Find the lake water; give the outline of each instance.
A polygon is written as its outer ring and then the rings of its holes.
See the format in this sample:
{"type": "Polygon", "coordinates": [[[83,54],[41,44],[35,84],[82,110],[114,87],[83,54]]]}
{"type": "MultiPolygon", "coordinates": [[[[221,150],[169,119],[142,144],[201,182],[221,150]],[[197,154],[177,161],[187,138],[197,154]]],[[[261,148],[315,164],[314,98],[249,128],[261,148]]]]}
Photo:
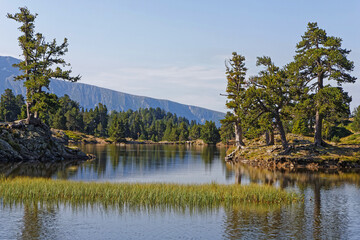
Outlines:
{"type": "Polygon", "coordinates": [[[41,204],[27,205],[0,206],[0,239],[360,239],[360,175],[359,171],[323,172],[312,173],[305,171],[288,172],[284,171],[270,171],[242,165],[234,167],[224,163],[225,149],[216,147],[173,145],[129,145],[125,146],[103,145],[83,145],[82,150],[97,155],[97,160],[76,166],[43,164],[37,165],[0,165],[0,173],[10,176],[38,176],[79,181],[145,182],[209,183],[213,182],[229,184],[247,184],[251,183],[270,184],[276,187],[297,191],[305,195],[305,202],[284,206],[245,205],[234,208],[200,209],[174,209],[169,207],[151,208],[114,208],[101,206],[39,205],[41,204]]]}

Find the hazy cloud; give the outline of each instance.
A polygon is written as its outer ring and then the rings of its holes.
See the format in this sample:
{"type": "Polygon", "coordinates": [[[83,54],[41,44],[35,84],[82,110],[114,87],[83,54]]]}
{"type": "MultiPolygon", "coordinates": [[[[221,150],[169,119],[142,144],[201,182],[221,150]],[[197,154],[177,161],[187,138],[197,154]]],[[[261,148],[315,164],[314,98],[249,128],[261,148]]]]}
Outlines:
{"type": "Polygon", "coordinates": [[[225,98],[218,94],[225,92],[226,84],[224,70],[213,68],[200,66],[180,67],[172,67],[154,68],[143,67],[129,68],[119,68],[110,72],[103,72],[89,76],[84,75],[82,82],[108,88],[115,90],[132,94],[164,99],[167,99],[186,104],[199,106],[224,112],[225,98]]]}

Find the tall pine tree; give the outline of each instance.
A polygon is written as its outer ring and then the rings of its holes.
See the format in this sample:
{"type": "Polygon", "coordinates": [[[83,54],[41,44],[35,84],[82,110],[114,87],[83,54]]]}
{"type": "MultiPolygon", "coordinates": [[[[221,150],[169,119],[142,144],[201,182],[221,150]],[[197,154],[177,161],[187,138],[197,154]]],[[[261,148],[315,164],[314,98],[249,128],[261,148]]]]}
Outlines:
{"type": "Polygon", "coordinates": [[[53,97],[49,93],[45,92],[43,88],[49,89],[50,78],[67,80],[74,82],[79,80],[81,76],[70,77],[72,70],[63,70],[61,67],[69,66],[62,57],[68,50],[68,43],[65,37],[63,44],[58,45],[55,39],[50,42],[46,42],[45,37],[40,33],[35,33],[34,31],[35,25],[34,24],[37,14],[31,14],[29,10],[25,7],[21,7],[19,13],[12,14],[8,14],[7,17],[16,21],[22,25],[19,28],[22,34],[18,39],[19,45],[22,51],[23,59],[20,63],[14,64],[23,74],[16,76],[13,80],[24,80],[24,85],[26,89],[27,119],[28,123],[34,122],[39,122],[39,111],[44,111],[48,106],[47,102],[52,102],[46,99],[53,97]]]}
{"type": "MultiPolygon", "coordinates": [[[[296,45],[297,49],[295,58],[295,63],[301,75],[306,78],[312,89],[317,93],[324,88],[324,79],[335,80],[340,85],[343,83],[355,83],[356,78],[350,75],[350,73],[354,68],[354,63],[346,58],[350,51],[341,47],[342,43],[342,39],[337,37],[328,36],[325,30],[319,28],[317,22],[309,23],[308,24],[307,30],[303,36],[301,41],[296,45]]],[[[314,141],[315,146],[320,146],[323,144],[322,137],[322,123],[324,117],[320,109],[322,107],[320,102],[316,102],[315,132],[314,141]]]]}
{"type": "Polygon", "coordinates": [[[226,64],[227,90],[226,88],[227,96],[228,100],[226,104],[227,108],[231,109],[233,113],[232,115],[226,115],[225,118],[221,122],[224,124],[229,123],[233,123],[234,128],[235,132],[235,140],[236,146],[244,146],[243,137],[243,125],[244,119],[246,115],[246,108],[243,104],[246,90],[245,87],[246,82],[245,80],[247,68],[245,66],[245,57],[234,52],[232,54],[232,58],[227,61],[226,64]]]}

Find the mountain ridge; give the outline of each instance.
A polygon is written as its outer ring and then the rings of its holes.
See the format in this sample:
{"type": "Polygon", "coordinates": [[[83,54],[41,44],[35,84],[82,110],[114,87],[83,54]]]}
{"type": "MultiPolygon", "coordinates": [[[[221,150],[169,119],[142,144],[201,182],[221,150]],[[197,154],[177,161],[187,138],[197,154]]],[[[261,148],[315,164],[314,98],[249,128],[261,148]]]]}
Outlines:
{"type": "MultiPolygon", "coordinates": [[[[83,83],[74,83],[53,79],[50,84],[50,92],[55,94],[60,97],[66,94],[72,99],[79,102],[80,106],[88,109],[93,108],[99,103],[105,104],[109,110],[126,111],[130,109],[135,110],[142,108],[157,108],[157,107],[186,118],[189,120],[195,120],[200,123],[204,123],[206,120],[213,121],[219,126],[220,124],[220,120],[226,115],[224,113],[196,106],[183,104],[168,100],[130,94],[118,91],[83,83]]],[[[13,81],[13,76],[20,74],[19,69],[12,67],[13,64],[19,62],[21,60],[8,56],[0,56],[0,94],[2,94],[7,87],[13,90],[14,94],[21,94],[25,96],[26,92],[25,88],[23,86],[23,81],[13,81]]]]}

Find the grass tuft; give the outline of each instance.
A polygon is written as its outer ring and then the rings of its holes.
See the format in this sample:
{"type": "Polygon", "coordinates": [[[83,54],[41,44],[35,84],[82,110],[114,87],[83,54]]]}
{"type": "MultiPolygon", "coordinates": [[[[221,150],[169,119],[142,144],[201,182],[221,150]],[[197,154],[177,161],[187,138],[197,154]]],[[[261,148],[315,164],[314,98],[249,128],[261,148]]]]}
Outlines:
{"type": "Polygon", "coordinates": [[[105,205],[122,206],[122,205],[135,206],[159,206],[184,207],[207,207],[228,206],[245,203],[268,204],[280,204],[284,203],[288,204],[299,201],[303,201],[303,196],[293,192],[289,192],[269,186],[253,185],[244,186],[240,185],[222,185],[213,183],[200,185],[190,185],[174,184],[152,183],[145,184],[135,183],[106,183],[84,182],[77,182],[62,180],[56,180],[40,178],[32,178],[20,177],[11,179],[5,178],[0,178],[0,197],[5,204],[35,202],[33,201],[52,203],[91,204],[97,203],[105,205]]]}

